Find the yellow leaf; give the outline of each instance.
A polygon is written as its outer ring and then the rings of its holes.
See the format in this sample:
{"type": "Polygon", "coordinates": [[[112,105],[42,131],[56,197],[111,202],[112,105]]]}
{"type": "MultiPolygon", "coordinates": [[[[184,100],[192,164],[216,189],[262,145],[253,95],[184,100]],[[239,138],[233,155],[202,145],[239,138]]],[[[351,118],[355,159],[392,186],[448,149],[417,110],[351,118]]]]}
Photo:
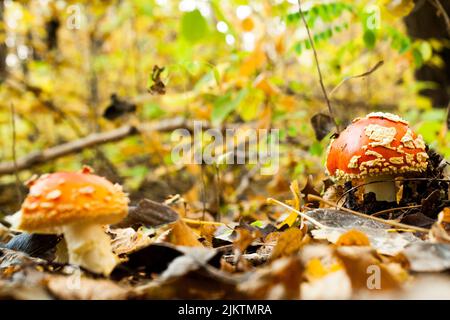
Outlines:
{"type": "Polygon", "coordinates": [[[298,182],[298,180],[293,180],[290,186],[290,190],[292,193],[294,197],[293,207],[297,210],[300,210],[301,203],[300,192],[298,182]]]}
{"type": "Polygon", "coordinates": [[[263,49],[261,45],[258,45],[253,53],[248,56],[243,62],[240,68],[239,73],[242,77],[248,76],[252,74],[258,69],[263,66],[267,59],[263,49]]]}
{"type": "Polygon", "coordinates": [[[337,246],[370,246],[370,242],[368,238],[363,232],[356,230],[353,229],[340,236],[336,243],[337,246]]]}
{"type": "Polygon", "coordinates": [[[284,256],[288,256],[293,254],[297,252],[302,247],[303,243],[304,232],[300,229],[294,227],[289,229],[288,229],[279,236],[277,243],[274,248],[271,255],[271,259],[275,259],[284,256]]]}
{"type": "Polygon", "coordinates": [[[286,225],[291,228],[297,219],[298,218],[298,214],[297,213],[292,211],[287,217],[287,218],[283,220],[283,221],[276,225],[276,228],[279,229],[286,225]]]}
{"type": "Polygon", "coordinates": [[[382,3],[384,6],[387,12],[392,16],[399,18],[406,16],[413,10],[414,6],[414,1],[412,0],[383,0],[382,3]]]}
{"type": "Polygon", "coordinates": [[[443,210],[439,215],[439,222],[450,223],[450,207],[447,207],[443,209],[443,210]]]}
{"type": "Polygon", "coordinates": [[[328,273],[324,266],[319,258],[314,258],[309,261],[308,262],[306,268],[306,274],[314,278],[320,278],[324,276],[328,273]]]}

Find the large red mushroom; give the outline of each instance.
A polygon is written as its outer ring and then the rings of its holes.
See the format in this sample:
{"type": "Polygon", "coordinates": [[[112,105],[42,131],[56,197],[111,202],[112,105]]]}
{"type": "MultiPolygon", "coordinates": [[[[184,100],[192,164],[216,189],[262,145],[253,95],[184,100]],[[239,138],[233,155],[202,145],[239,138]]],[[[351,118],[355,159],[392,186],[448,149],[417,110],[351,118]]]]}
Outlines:
{"type": "Polygon", "coordinates": [[[395,177],[412,172],[421,172],[426,170],[428,158],[424,141],[421,135],[416,135],[407,122],[398,116],[388,113],[377,112],[369,114],[365,117],[356,119],[336,138],[331,141],[328,151],[326,163],[328,174],[338,181],[348,181],[361,178],[365,183],[365,193],[374,192],[378,201],[396,201],[395,177]]]}

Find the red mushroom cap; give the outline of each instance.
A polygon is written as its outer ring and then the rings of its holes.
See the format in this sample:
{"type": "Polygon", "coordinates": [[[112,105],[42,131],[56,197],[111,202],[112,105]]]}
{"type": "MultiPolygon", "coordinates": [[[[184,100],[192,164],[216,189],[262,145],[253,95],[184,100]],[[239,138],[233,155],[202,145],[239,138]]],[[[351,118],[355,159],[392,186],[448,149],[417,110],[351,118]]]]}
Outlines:
{"type": "Polygon", "coordinates": [[[128,197],[122,190],[121,185],[113,184],[105,178],[92,174],[84,169],[83,172],[62,172],[43,175],[30,183],[30,191],[21,208],[22,215],[19,223],[18,228],[25,231],[50,233],[57,232],[59,226],[80,222],[104,224],[116,223],[123,219],[128,213],[128,197]]]}
{"type": "Polygon", "coordinates": [[[409,126],[408,122],[395,115],[388,113],[377,112],[369,114],[365,117],[356,119],[336,138],[331,141],[327,156],[327,168],[329,175],[338,180],[349,180],[385,174],[389,175],[408,172],[418,172],[426,170],[428,157],[425,144],[421,135],[416,135],[409,126]]]}

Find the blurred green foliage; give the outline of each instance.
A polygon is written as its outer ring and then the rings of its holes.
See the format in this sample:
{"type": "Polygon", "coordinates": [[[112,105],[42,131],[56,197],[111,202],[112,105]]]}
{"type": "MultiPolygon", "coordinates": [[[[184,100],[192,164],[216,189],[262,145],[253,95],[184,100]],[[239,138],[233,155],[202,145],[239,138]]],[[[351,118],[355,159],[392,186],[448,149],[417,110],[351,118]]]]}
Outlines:
{"type": "MultiPolygon", "coordinates": [[[[260,127],[272,127],[281,129],[282,174],[291,177],[312,173],[318,178],[323,177],[322,165],[328,139],[316,141],[309,120],[314,113],[327,111],[321,93],[310,43],[295,1],[201,0],[129,0],[116,2],[96,1],[48,1],[45,5],[38,2],[18,1],[8,2],[5,18],[7,49],[8,76],[1,86],[0,130],[2,135],[0,157],[3,161],[12,160],[9,104],[16,106],[17,141],[16,150],[19,157],[101,130],[106,131],[127,123],[143,122],[180,116],[211,121],[213,125],[257,122],[260,127]],[[136,103],[137,111],[116,121],[109,121],[101,117],[113,93],[136,103]],[[166,95],[152,95],[147,90],[153,82],[150,76],[154,65],[166,68],[160,77],[167,89],[166,95]],[[46,43],[49,35],[48,22],[52,19],[58,19],[57,46],[50,50],[46,43]],[[67,9],[72,5],[79,6],[81,14],[80,27],[72,29],[67,24],[73,13],[67,9]],[[37,93],[29,90],[30,86],[38,89],[37,93]]],[[[409,39],[401,18],[410,12],[412,2],[350,0],[346,1],[304,1],[304,14],[314,39],[327,89],[331,90],[346,77],[365,72],[382,59],[385,65],[367,78],[348,81],[331,99],[340,123],[372,111],[395,111],[410,120],[431,146],[450,157],[450,135],[444,127],[445,111],[433,109],[428,99],[420,95],[420,90],[433,84],[417,82],[413,70],[425,64],[442,67],[443,63],[434,53],[449,45],[434,39],[427,41],[409,39]]],[[[171,136],[154,132],[116,142],[61,159],[20,174],[25,179],[31,175],[31,171],[72,170],[79,168],[88,159],[96,159],[99,149],[114,166],[129,188],[134,189],[150,174],[181,171],[170,162],[171,136]]],[[[14,177],[4,176],[1,181],[12,181],[14,177]]],[[[187,168],[197,175],[199,170],[187,168]]]]}

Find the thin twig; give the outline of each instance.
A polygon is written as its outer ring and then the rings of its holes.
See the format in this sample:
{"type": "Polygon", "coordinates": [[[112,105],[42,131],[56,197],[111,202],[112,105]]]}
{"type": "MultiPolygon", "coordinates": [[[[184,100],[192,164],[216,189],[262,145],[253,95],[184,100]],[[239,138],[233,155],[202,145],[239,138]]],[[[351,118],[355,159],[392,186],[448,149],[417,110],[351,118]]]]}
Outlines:
{"type": "Polygon", "coordinates": [[[371,216],[376,217],[377,217],[384,214],[389,213],[396,211],[408,209],[413,209],[422,207],[422,205],[410,205],[412,206],[397,207],[379,211],[372,214],[371,216]]]}
{"type": "Polygon", "coordinates": [[[442,5],[439,0],[429,0],[431,4],[435,6],[437,8],[438,12],[438,14],[443,16],[446,25],[446,29],[450,37],[450,18],[445,9],[442,5]]]}
{"type": "Polygon", "coordinates": [[[225,226],[226,224],[221,222],[209,221],[201,220],[197,220],[186,218],[182,218],[183,221],[189,224],[194,225],[210,225],[221,226],[225,226]]]}
{"type": "Polygon", "coordinates": [[[301,8],[301,0],[298,0],[299,10],[298,10],[307,31],[308,37],[313,51],[316,64],[317,71],[319,76],[319,80],[322,91],[327,104],[328,110],[338,133],[340,132],[339,127],[336,121],[330,100],[329,100],[327,92],[324,85],[318,57],[317,51],[316,51],[311,32],[308,26],[303,12],[301,8]]]}
{"type": "Polygon", "coordinates": [[[338,208],[338,209],[355,215],[363,218],[373,220],[382,223],[394,226],[400,228],[413,230],[418,232],[427,233],[430,231],[424,228],[413,226],[390,220],[386,220],[381,218],[375,217],[358,212],[341,206],[331,201],[327,200],[315,195],[310,194],[308,197],[308,201],[318,201],[326,204],[330,206],[338,208]]]}
{"type": "Polygon", "coordinates": [[[381,60],[369,70],[368,71],[358,75],[350,76],[346,77],[336,86],[330,91],[329,96],[331,97],[335,91],[341,87],[344,83],[352,79],[358,78],[365,77],[373,73],[374,72],[384,64],[384,62],[385,61],[381,60]]]}
{"type": "Polygon", "coordinates": [[[16,135],[15,114],[15,108],[13,103],[10,104],[11,113],[11,117],[12,139],[12,153],[14,168],[14,172],[16,183],[16,188],[18,200],[19,204],[22,203],[23,197],[21,189],[22,184],[19,176],[17,163],[16,146],[16,135]]]}
{"type": "Polygon", "coordinates": [[[267,201],[267,203],[272,204],[276,204],[282,206],[287,209],[298,214],[298,215],[302,217],[306,220],[310,222],[317,227],[323,229],[328,227],[324,225],[318,221],[304,213],[288,205],[277,200],[272,198],[268,198],[267,201]]]}

